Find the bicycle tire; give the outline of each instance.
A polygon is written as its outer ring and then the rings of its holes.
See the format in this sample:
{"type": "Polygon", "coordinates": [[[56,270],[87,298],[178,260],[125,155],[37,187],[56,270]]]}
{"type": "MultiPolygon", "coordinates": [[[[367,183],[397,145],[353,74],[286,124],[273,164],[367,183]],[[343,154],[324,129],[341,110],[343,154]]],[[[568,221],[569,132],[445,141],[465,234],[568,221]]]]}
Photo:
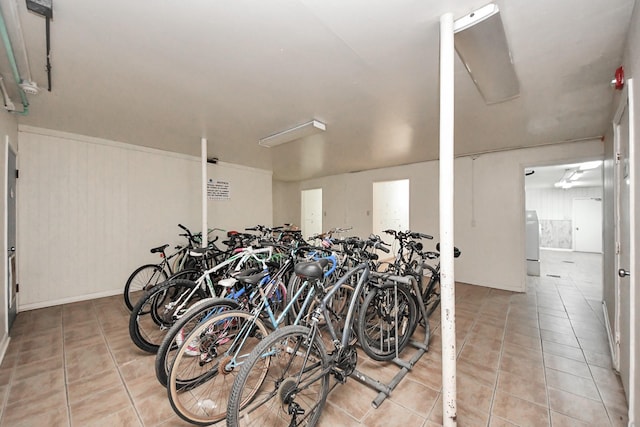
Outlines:
{"type": "Polygon", "coordinates": [[[390,283],[377,286],[373,286],[367,294],[359,311],[356,331],[361,348],[371,359],[378,361],[387,361],[396,358],[396,342],[398,354],[405,348],[417,326],[418,316],[418,309],[414,298],[406,287],[397,284],[398,303],[395,303],[395,286],[390,283]],[[396,313],[399,317],[396,323],[396,313]]]}
{"type": "Polygon", "coordinates": [[[156,377],[162,386],[166,387],[169,371],[177,350],[184,341],[184,339],[198,324],[211,315],[224,310],[238,309],[240,305],[236,300],[225,298],[206,298],[194,304],[166,333],[156,353],[155,366],[156,377]]]}
{"type": "Polygon", "coordinates": [[[329,391],[329,359],[322,341],[316,334],[309,348],[304,345],[310,341],[311,329],[303,326],[293,325],[283,327],[269,335],[255,348],[241,368],[232,387],[227,409],[227,427],[273,425],[277,424],[313,426],[318,422],[329,391]],[[295,420],[288,413],[295,405],[304,412],[304,420],[295,420]],[[300,384],[296,380],[300,374],[303,381],[318,375],[315,380],[309,383],[308,387],[298,388],[300,384]],[[307,360],[304,356],[308,348],[310,356],[307,360]]]}
{"type": "Polygon", "coordinates": [[[180,279],[185,280],[195,281],[202,275],[204,271],[200,269],[194,268],[190,268],[188,269],[184,269],[175,273],[166,280],[169,281],[180,279]]]}
{"type": "Polygon", "coordinates": [[[167,384],[167,391],[171,407],[180,418],[190,423],[198,425],[208,425],[222,420],[226,417],[228,397],[238,370],[231,366],[234,360],[230,355],[239,351],[238,359],[244,361],[252,349],[267,335],[268,331],[261,320],[248,312],[240,310],[228,310],[213,316],[193,329],[177,352],[169,373],[167,384]]]}
{"type": "Polygon", "coordinates": [[[427,291],[424,300],[427,317],[431,316],[440,304],[441,297],[440,292],[440,281],[438,277],[427,289],[427,291]]]}
{"type": "Polygon", "coordinates": [[[126,305],[130,312],[141,297],[147,291],[158,284],[164,282],[168,279],[168,275],[161,265],[155,264],[147,264],[139,267],[129,276],[124,287],[123,298],[126,305]]]}
{"type": "MultiPolygon", "coordinates": [[[[156,353],[168,328],[175,322],[174,316],[178,315],[170,304],[174,300],[189,293],[198,286],[195,282],[177,279],[169,281],[148,291],[138,302],[131,313],[129,321],[129,334],[134,344],[143,351],[151,353],[156,353]]],[[[189,302],[187,308],[206,296],[201,290],[197,290],[193,297],[189,302]]]]}

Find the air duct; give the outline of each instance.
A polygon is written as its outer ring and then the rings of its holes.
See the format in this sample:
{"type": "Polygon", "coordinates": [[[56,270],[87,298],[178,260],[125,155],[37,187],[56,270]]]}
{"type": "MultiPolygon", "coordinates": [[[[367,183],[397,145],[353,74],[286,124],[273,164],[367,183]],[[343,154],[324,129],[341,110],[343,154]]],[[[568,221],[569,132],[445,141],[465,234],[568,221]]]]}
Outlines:
{"type": "Polygon", "coordinates": [[[23,107],[23,111],[8,110],[18,114],[27,115],[29,110],[28,109],[29,103],[21,83],[23,83],[18,70],[16,59],[7,30],[4,16],[0,8],[0,36],[4,44],[10,64],[13,76],[16,83],[23,107]]]}

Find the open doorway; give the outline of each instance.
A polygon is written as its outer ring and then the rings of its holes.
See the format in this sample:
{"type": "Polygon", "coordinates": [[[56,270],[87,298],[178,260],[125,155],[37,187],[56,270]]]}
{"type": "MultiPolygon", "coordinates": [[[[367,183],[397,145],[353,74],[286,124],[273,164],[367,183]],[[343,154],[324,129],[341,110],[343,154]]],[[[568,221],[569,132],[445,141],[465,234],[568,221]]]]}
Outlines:
{"type": "Polygon", "coordinates": [[[584,297],[600,304],[602,300],[602,230],[603,222],[602,211],[603,185],[602,160],[590,161],[531,167],[525,169],[525,217],[537,216],[537,234],[528,226],[526,235],[527,253],[527,266],[533,261],[528,258],[531,253],[529,246],[537,246],[539,257],[534,261],[539,263],[539,283],[562,283],[568,280],[580,287],[584,297]],[[586,277],[584,268],[589,268],[590,274],[586,277]],[[537,237],[538,243],[532,242],[537,237]]]}

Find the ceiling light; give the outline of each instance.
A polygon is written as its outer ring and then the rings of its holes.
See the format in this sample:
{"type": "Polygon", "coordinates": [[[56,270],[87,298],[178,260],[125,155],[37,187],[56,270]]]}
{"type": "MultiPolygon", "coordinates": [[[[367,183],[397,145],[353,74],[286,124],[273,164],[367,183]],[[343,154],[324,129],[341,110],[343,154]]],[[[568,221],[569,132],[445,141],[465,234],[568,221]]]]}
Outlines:
{"type": "Polygon", "coordinates": [[[583,173],[583,171],[577,170],[572,173],[573,174],[569,177],[569,181],[574,181],[579,180],[583,173]]]}
{"type": "Polygon", "coordinates": [[[586,162],[581,164],[580,163],[579,170],[582,171],[594,169],[598,167],[602,164],[602,160],[597,160],[595,161],[586,162]]]}
{"type": "Polygon", "coordinates": [[[311,121],[294,127],[259,140],[259,145],[266,147],[273,147],[318,133],[322,132],[326,130],[326,125],[318,120],[313,120],[311,121]]]}
{"type": "Polygon", "coordinates": [[[498,6],[492,3],[485,6],[459,19],[454,22],[455,48],[482,96],[487,104],[499,103],[519,96],[519,84],[514,68],[498,6]]]}

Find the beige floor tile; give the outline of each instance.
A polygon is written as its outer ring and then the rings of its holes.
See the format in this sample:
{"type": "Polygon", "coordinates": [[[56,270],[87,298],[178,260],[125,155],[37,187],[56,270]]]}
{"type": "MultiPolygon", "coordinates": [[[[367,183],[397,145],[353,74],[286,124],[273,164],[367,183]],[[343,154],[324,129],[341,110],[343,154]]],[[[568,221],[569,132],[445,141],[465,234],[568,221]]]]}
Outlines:
{"type": "Polygon", "coordinates": [[[602,402],[599,402],[564,391],[558,390],[553,388],[549,388],[549,399],[551,409],[567,416],[595,425],[605,425],[609,424],[609,419],[604,406],[602,402]]]}
{"type": "Polygon", "coordinates": [[[547,368],[546,371],[547,386],[572,393],[580,396],[589,398],[598,401],[600,400],[600,394],[595,384],[591,378],[586,378],[549,368],[547,368]]]}
{"type": "Polygon", "coordinates": [[[383,406],[377,410],[371,412],[362,420],[362,425],[369,427],[387,427],[392,425],[419,426],[425,423],[425,418],[418,415],[391,401],[386,401],[383,406]]]}
{"type": "Polygon", "coordinates": [[[551,418],[553,427],[587,427],[592,425],[584,422],[567,416],[551,410],[551,418]]]}
{"type": "Polygon", "coordinates": [[[538,426],[548,426],[550,423],[547,407],[536,404],[502,392],[497,392],[494,401],[492,411],[492,415],[496,416],[513,423],[517,425],[538,426]]]}
{"type": "Polygon", "coordinates": [[[532,381],[530,377],[526,376],[525,377],[505,371],[500,371],[498,380],[497,391],[510,394],[516,397],[541,405],[547,406],[548,402],[546,384],[543,382],[532,381]]]}
{"type": "Polygon", "coordinates": [[[421,384],[405,378],[392,392],[389,399],[394,402],[426,418],[430,413],[438,397],[439,393],[421,384]]]}
{"type": "Polygon", "coordinates": [[[108,369],[102,371],[96,372],[92,375],[84,377],[76,381],[67,383],[67,385],[69,404],[74,405],[88,398],[97,393],[99,393],[106,389],[112,388],[119,385],[122,386],[122,382],[118,373],[115,367],[108,367],[108,369]]]}
{"type": "Polygon", "coordinates": [[[329,395],[327,400],[348,414],[354,419],[360,421],[370,412],[374,410],[370,404],[376,397],[378,393],[374,390],[360,383],[353,378],[349,378],[344,385],[338,385],[329,395]]]}
{"type": "Polygon", "coordinates": [[[3,416],[0,426],[5,427],[32,427],[45,425],[48,427],[67,427],[69,424],[69,420],[68,411],[66,406],[55,408],[48,408],[51,410],[41,411],[34,411],[30,408],[28,411],[24,410],[19,412],[8,413],[3,416]]]}
{"type": "Polygon", "coordinates": [[[359,421],[358,421],[353,418],[346,412],[334,405],[330,402],[326,402],[324,409],[318,423],[321,426],[325,425],[328,426],[333,426],[356,427],[360,425],[359,421]]]}
{"type": "Polygon", "coordinates": [[[71,420],[73,426],[83,426],[95,420],[102,419],[114,413],[131,408],[131,402],[125,389],[120,385],[89,395],[86,399],[70,404],[71,420]]]}
{"type": "Polygon", "coordinates": [[[65,361],[67,369],[67,381],[71,383],[86,377],[90,377],[94,375],[97,370],[106,370],[115,366],[112,358],[104,342],[94,344],[84,347],[72,349],[66,352],[65,357],[65,361]]]}
{"type": "Polygon", "coordinates": [[[530,381],[537,382],[544,382],[544,367],[542,361],[537,361],[530,359],[522,358],[507,353],[503,353],[499,370],[508,372],[522,377],[526,377],[530,379],[530,381]]]}
{"type": "MultiPolygon", "coordinates": [[[[32,421],[37,420],[41,424],[45,416],[50,416],[54,419],[67,420],[67,405],[66,394],[63,387],[59,387],[55,389],[50,389],[48,393],[40,393],[35,399],[29,400],[27,405],[24,401],[18,401],[14,403],[8,403],[3,411],[2,426],[13,426],[25,422],[27,426],[30,419],[32,421]]],[[[30,424],[33,425],[42,425],[40,424],[30,424]]]]}
{"type": "Polygon", "coordinates": [[[560,356],[548,353],[544,353],[544,360],[546,367],[571,374],[585,378],[590,379],[592,378],[590,369],[586,363],[560,356]]]}
{"type": "Polygon", "coordinates": [[[543,352],[557,355],[571,359],[581,362],[585,362],[585,358],[582,349],[554,342],[547,341],[543,341],[543,352]]]}

